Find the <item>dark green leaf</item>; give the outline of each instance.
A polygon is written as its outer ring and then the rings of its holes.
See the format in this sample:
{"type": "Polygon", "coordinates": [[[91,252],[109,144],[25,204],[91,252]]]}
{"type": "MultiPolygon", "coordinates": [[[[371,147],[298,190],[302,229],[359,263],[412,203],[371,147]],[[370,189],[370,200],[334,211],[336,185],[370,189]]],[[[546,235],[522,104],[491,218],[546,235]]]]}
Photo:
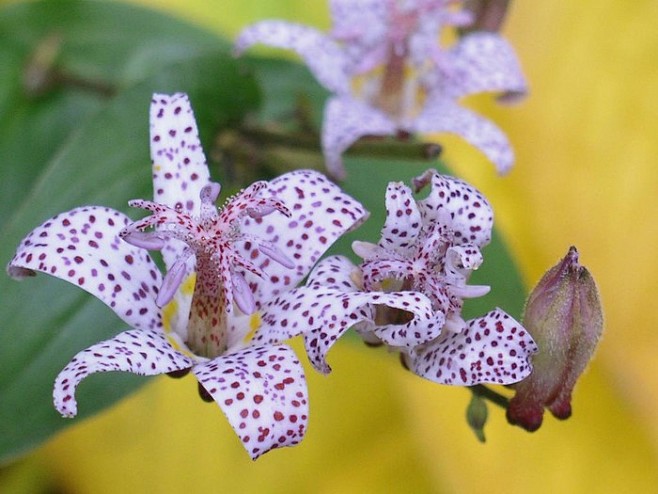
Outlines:
{"type": "Polygon", "coordinates": [[[26,3],[9,6],[0,11],[0,125],[0,209],[0,228],[10,218],[9,214],[42,170],[43,164],[55,154],[63,141],[89,117],[105,105],[107,97],[94,90],[60,84],[38,96],[27,94],[23,82],[26,68],[40,46],[53,41],[53,35],[58,35],[61,41],[56,62],[57,69],[84,80],[124,89],[167,66],[203,52],[221,50],[228,53],[228,43],[198,28],[145,9],[116,3],[73,1],[69,0],[26,3]]]}

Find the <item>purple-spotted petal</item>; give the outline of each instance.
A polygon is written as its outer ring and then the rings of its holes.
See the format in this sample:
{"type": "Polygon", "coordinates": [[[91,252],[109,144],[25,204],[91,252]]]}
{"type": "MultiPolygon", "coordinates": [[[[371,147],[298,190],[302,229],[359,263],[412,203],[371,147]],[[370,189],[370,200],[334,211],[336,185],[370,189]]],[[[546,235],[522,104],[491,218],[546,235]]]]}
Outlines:
{"type": "Polygon", "coordinates": [[[236,53],[240,54],[253,45],[260,43],[274,47],[293,50],[302,58],[318,82],[332,92],[337,93],[345,93],[349,91],[349,79],[346,74],[346,60],[342,48],[325,34],[316,29],[298,24],[275,20],[269,20],[256,23],[249,26],[241,32],[235,42],[234,46],[236,53]]]}
{"type": "Polygon", "coordinates": [[[483,32],[474,32],[461,38],[446,54],[446,69],[441,78],[441,90],[445,92],[446,96],[457,99],[469,95],[484,92],[497,92],[503,94],[503,101],[515,101],[527,93],[527,85],[517,58],[513,48],[505,39],[495,33],[483,32]]]}
{"type": "Polygon", "coordinates": [[[330,373],[331,368],[326,361],[326,356],[333,345],[349,328],[358,324],[364,329],[372,330],[379,339],[390,346],[411,348],[436,338],[440,333],[445,319],[442,313],[433,311],[431,301],[422,294],[415,292],[360,292],[342,293],[336,290],[320,289],[323,306],[320,318],[324,323],[315,327],[314,331],[304,333],[305,347],[309,360],[316,370],[324,374],[330,373]],[[375,307],[379,307],[384,310],[398,310],[409,314],[414,317],[406,323],[374,326],[375,307]]]}
{"type": "Polygon", "coordinates": [[[330,9],[332,21],[331,37],[337,41],[342,42],[342,47],[349,60],[348,73],[353,75],[365,72],[384,62],[388,51],[387,43],[389,14],[388,4],[379,0],[362,0],[358,2],[351,0],[330,0],[330,9]]]}
{"type": "Polygon", "coordinates": [[[235,353],[218,357],[211,361],[194,367],[193,372],[201,384],[221,408],[252,459],[256,458],[274,448],[294,445],[301,441],[305,433],[308,419],[308,404],[306,383],[303,369],[293,351],[287,345],[250,347],[235,353]]]}
{"type": "Polygon", "coordinates": [[[468,386],[480,383],[511,384],[519,381],[529,375],[532,369],[528,359],[538,348],[527,331],[517,321],[500,309],[495,309],[482,317],[469,321],[467,327],[460,333],[445,332],[439,339],[408,357],[409,368],[418,375],[434,382],[445,384],[468,386]]]}
{"type": "Polygon", "coordinates": [[[325,107],[322,132],[322,146],[327,168],[330,175],[338,179],[344,178],[345,171],[342,159],[342,153],[361,137],[368,135],[382,136],[395,134],[397,124],[384,113],[360,101],[348,96],[330,98],[325,107]]]}
{"type": "Polygon", "coordinates": [[[161,326],[160,311],[154,301],[162,280],[160,272],[145,250],[130,245],[118,237],[119,231],[129,223],[130,219],[118,211],[103,207],[90,206],[78,208],[57,215],[36,228],[22,241],[7,268],[9,275],[21,277],[34,271],[43,272],[77,285],[92,294],[111,308],[121,319],[133,328],[152,329],[161,326]]]}
{"type": "Polygon", "coordinates": [[[210,176],[206,161],[199,139],[198,129],[188,96],[182,93],[177,93],[172,95],[154,94],[150,109],[150,129],[151,157],[153,168],[154,202],[178,209],[193,215],[199,215],[201,204],[200,194],[203,187],[209,184],[210,176]]]}
{"type": "Polygon", "coordinates": [[[322,260],[313,270],[309,276],[307,282],[307,286],[320,286],[347,291],[356,291],[358,288],[356,281],[360,275],[357,266],[352,263],[347,257],[341,256],[332,256],[322,260]]]}
{"type": "Polygon", "coordinates": [[[361,0],[357,2],[353,0],[330,0],[329,4],[332,23],[332,36],[345,41],[359,40],[363,42],[364,38],[374,41],[381,41],[385,38],[389,9],[387,3],[380,0],[361,0]],[[375,37],[379,32],[380,36],[375,37]]]}
{"type": "Polygon", "coordinates": [[[421,229],[421,216],[411,191],[408,187],[399,182],[392,182],[387,186],[386,195],[386,220],[381,232],[381,236],[380,245],[385,248],[390,249],[402,255],[409,253],[413,248],[421,229]]]}
{"type": "Polygon", "coordinates": [[[55,381],[53,395],[55,408],[65,417],[74,417],[77,413],[77,403],[75,397],[75,391],[79,383],[85,378],[93,373],[113,371],[125,371],[141,375],[155,375],[190,368],[194,363],[191,359],[173,349],[163,334],[159,331],[141,330],[130,330],[122,333],[109,340],[96,344],[77,354],[58,375],[55,381]]]}
{"type": "Polygon", "coordinates": [[[373,324],[374,306],[383,306],[408,312],[414,317],[411,321],[398,325],[390,325],[382,328],[382,339],[398,346],[414,346],[434,338],[439,334],[443,321],[442,314],[435,314],[430,300],[422,294],[415,292],[360,292],[352,276],[354,266],[347,258],[335,256],[322,261],[311,276],[309,285],[289,291],[262,306],[260,313],[260,325],[253,338],[253,342],[275,344],[303,333],[309,360],[319,372],[328,373],[330,369],[325,360],[326,355],[331,347],[345,331],[355,324],[363,322],[373,324]]]}
{"type": "Polygon", "coordinates": [[[266,252],[260,251],[257,242],[246,242],[242,245],[236,245],[236,249],[241,249],[241,256],[250,260],[266,273],[268,279],[262,279],[245,272],[245,277],[254,291],[257,304],[271,299],[277,295],[296,286],[309,272],[328,248],[345,232],[359,225],[367,218],[367,213],[361,204],[343,192],[323,175],[315,171],[301,170],[285,174],[271,181],[266,192],[286,205],[292,214],[289,218],[276,213],[263,218],[246,218],[241,229],[242,233],[266,242],[266,252]],[[278,251],[294,264],[294,268],[286,267],[286,263],[273,262],[271,255],[278,251]]]}
{"type": "Polygon", "coordinates": [[[427,133],[437,133],[444,132],[453,133],[460,136],[472,145],[478,148],[496,167],[499,173],[503,174],[509,171],[514,161],[514,153],[505,134],[496,126],[486,119],[457,105],[451,100],[442,96],[428,99],[423,111],[412,124],[409,130],[414,132],[427,133]]]}
{"type": "Polygon", "coordinates": [[[440,216],[447,210],[452,218],[450,227],[454,234],[453,244],[458,245],[473,244],[481,248],[490,242],[493,225],[493,211],[487,199],[475,188],[462,180],[449,176],[440,174],[435,170],[431,169],[413,180],[414,186],[417,190],[429,183],[432,187],[426,199],[417,201],[424,223],[443,223],[440,216]]]}
{"type": "MultiPolygon", "coordinates": [[[[150,139],[154,195],[154,202],[165,205],[195,217],[200,214],[201,205],[200,192],[210,181],[210,175],[199,139],[197,126],[187,94],[177,93],[172,95],[154,94],[151,102],[150,113],[150,139]]],[[[165,264],[169,269],[186,247],[184,243],[175,239],[168,239],[167,244],[162,251],[165,264]]],[[[192,259],[188,265],[187,274],[191,273],[193,265],[192,259]]]]}

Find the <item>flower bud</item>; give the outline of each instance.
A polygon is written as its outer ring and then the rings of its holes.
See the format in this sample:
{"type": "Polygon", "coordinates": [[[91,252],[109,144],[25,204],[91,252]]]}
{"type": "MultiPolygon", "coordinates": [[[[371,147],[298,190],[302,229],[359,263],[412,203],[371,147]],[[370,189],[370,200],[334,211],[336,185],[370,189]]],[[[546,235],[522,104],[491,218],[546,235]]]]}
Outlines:
{"type": "Polygon", "coordinates": [[[475,393],[473,394],[466,411],[467,422],[480,442],[482,443],[486,442],[484,430],[488,417],[488,409],[486,401],[475,393]]]}
{"type": "Polygon", "coordinates": [[[539,352],[532,357],[533,371],[530,376],[513,386],[516,392],[508,407],[507,414],[508,421],[529,431],[537,430],[541,425],[545,406],[557,419],[567,419],[571,414],[571,395],[577,380],[591,359],[603,329],[603,316],[597,288],[592,276],[578,261],[578,251],[572,246],[566,256],[545,274],[530,295],[526,304],[523,324],[539,346],[539,352]]]}

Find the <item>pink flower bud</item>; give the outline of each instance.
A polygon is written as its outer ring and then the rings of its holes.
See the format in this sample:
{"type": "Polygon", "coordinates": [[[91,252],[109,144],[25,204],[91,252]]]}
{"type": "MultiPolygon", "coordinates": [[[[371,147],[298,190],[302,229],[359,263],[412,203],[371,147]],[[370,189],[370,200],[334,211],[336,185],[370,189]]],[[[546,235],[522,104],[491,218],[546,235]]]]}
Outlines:
{"type": "Polygon", "coordinates": [[[516,392],[508,407],[507,414],[508,421],[529,431],[537,430],[542,424],[544,408],[548,408],[557,419],[567,419],[571,414],[571,395],[577,380],[591,359],[603,329],[603,314],[596,284],[587,269],[579,265],[577,248],[571,247],[565,257],[545,274],[530,295],[526,304],[523,324],[539,346],[539,352],[532,358],[533,370],[530,376],[513,386],[516,392]]]}

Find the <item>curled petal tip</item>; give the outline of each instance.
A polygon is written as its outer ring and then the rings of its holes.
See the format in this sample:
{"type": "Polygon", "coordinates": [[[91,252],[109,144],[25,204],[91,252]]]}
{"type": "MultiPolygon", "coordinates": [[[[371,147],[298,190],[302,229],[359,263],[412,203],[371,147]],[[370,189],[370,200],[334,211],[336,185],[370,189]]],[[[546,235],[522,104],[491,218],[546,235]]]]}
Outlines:
{"type": "Polygon", "coordinates": [[[12,278],[16,280],[21,280],[28,277],[32,277],[36,276],[36,272],[34,270],[10,264],[8,264],[6,270],[7,274],[12,278]]]}

